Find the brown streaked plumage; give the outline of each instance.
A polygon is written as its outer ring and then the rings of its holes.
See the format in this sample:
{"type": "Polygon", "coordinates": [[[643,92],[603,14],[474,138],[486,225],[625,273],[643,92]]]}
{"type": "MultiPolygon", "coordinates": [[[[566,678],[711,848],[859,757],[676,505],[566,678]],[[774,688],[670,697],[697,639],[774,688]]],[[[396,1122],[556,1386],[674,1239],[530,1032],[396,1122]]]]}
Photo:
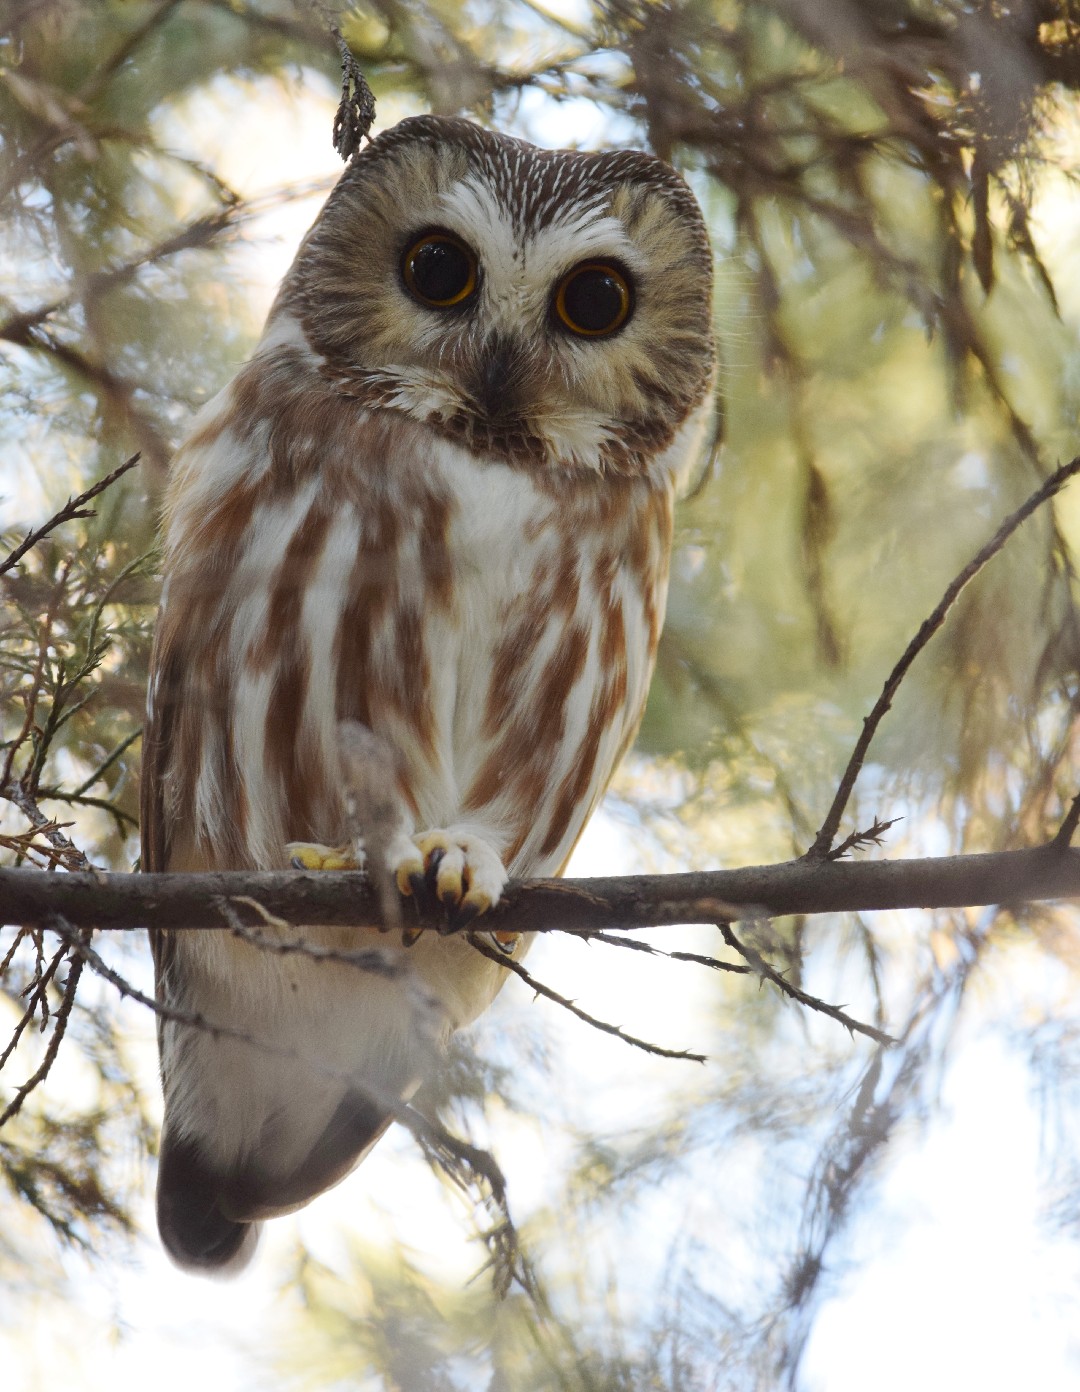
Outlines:
{"type": "MultiPolygon", "coordinates": [[[[143,785],[143,868],[151,870],[286,866],[293,842],[337,846],[348,838],[338,730],[344,720],[366,726],[398,772],[399,824],[385,830],[387,868],[407,890],[425,877],[461,921],[496,901],[506,875],[559,874],[640,721],[663,619],[675,478],[692,450],[712,371],[709,249],[694,198],[673,170],[640,153],[545,152],[461,121],[427,117],[401,122],[352,161],[305,241],[277,299],[257,354],[200,416],[173,464],[164,518],[166,581],[152,667],[143,785]]],[[[302,930],[315,946],[379,946],[379,971],[267,952],[223,934],[155,935],[159,997],[255,1041],[218,1036],[165,1019],[160,1029],[165,1115],[159,1183],[159,1227],[172,1257],[195,1270],[235,1270],[251,1255],[258,1221],[300,1205],[347,1173],[378,1138],[449,1032],[475,1018],[498,991],[506,972],[458,939],[426,934],[408,949],[363,928],[302,930]]]]}

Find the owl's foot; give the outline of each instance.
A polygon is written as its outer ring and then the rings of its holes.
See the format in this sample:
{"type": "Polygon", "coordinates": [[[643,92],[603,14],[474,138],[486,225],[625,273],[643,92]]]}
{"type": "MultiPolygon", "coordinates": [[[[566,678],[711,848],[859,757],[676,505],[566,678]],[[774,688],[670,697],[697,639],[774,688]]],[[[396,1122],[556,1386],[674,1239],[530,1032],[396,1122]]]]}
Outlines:
{"type": "MultiPolygon", "coordinates": [[[[447,933],[460,931],[497,904],[508,877],[499,856],[483,838],[451,831],[435,831],[411,838],[403,834],[394,838],[389,851],[390,867],[400,893],[414,898],[419,907],[441,903],[447,914],[447,933]]],[[[318,843],[290,842],[285,847],[292,868],[317,871],[343,871],[363,868],[363,857],[358,858],[351,845],[332,847],[318,843]]],[[[520,934],[499,929],[487,935],[500,952],[512,956],[520,934]]],[[[420,927],[403,929],[402,943],[410,947],[424,931],[420,927]]]]}
{"type": "Polygon", "coordinates": [[[319,843],[297,842],[290,842],[284,847],[291,866],[295,869],[301,869],[323,871],[341,871],[361,869],[363,862],[357,858],[351,845],[331,847],[319,843]]]}
{"type": "MultiPolygon", "coordinates": [[[[465,833],[439,830],[413,837],[410,849],[393,867],[399,889],[403,895],[413,895],[420,904],[433,896],[447,911],[447,932],[458,932],[497,904],[507,880],[507,874],[499,856],[484,839],[465,833]]],[[[502,951],[512,951],[518,935],[499,931],[493,935],[502,951]]]]}

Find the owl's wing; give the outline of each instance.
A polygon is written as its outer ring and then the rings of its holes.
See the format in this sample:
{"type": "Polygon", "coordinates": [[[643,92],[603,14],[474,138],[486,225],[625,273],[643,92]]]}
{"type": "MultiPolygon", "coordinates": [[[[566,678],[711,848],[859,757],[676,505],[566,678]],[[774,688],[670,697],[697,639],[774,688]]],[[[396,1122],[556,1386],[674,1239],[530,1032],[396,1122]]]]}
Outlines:
{"type": "MultiPolygon", "coordinates": [[[[187,933],[151,931],[157,998],[162,1008],[157,1019],[165,1108],[157,1184],[158,1221],[163,1241],[175,1261],[187,1268],[224,1272],[241,1269],[254,1249],[261,1219],[291,1211],[344,1177],[378,1140],[393,1119],[395,1102],[414,1087],[426,1045],[413,1029],[422,1008],[429,1008],[436,1032],[442,1025],[435,1004],[418,999],[411,972],[392,979],[294,958],[284,962],[224,933],[187,933]],[[195,1018],[218,1028],[199,1028],[195,1018]]],[[[189,593],[174,573],[169,600],[159,617],[151,670],[141,792],[143,870],[194,870],[245,862],[229,848],[195,844],[192,833],[193,771],[207,729],[223,732],[237,711],[220,703],[202,667],[210,627],[199,604],[205,585],[189,593]]]]}
{"type": "MultiPolygon", "coordinates": [[[[160,872],[168,867],[169,848],[163,795],[166,763],[170,740],[171,704],[168,698],[167,665],[161,659],[160,644],[156,639],[151,659],[148,711],[143,733],[140,797],[140,867],[143,872],[160,872]]],[[[166,932],[150,928],[149,937],[155,968],[155,987],[160,997],[162,979],[174,939],[166,932]]],[[[157,1026],[160,1047],[163,1021],[159,1015],[157,1026]]]]}
{"type": "Polygon", "coordinates": [[[168,733],[169,713],[159,694],[163,689],[156,643],[151,660],[150,699],[143,737],[140,799],[141,867],[143,871],[157,872],[165,869],[167,862],[167,843],[162,801],[164,767],[169,742],[168,733]]]}

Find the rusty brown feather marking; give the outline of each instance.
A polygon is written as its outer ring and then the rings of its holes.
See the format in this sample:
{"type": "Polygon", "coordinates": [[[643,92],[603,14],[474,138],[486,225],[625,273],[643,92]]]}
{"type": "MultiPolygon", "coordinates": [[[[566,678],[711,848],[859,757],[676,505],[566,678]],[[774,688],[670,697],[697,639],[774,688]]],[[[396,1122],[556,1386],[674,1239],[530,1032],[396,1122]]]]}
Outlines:
{"type": "MultiPolygon", "coordinates": [[[[395,714],[407,723],[424,755],[434,759],[436,738],[430,662],[424,635],[426,618],[453,603],[453,576],[447,540],[454,504],[417,470],[412,477],[394,482],[400,486],[393,498],[371,488],[355,504],[362,535],[335,643],[337,718],[351,718],[377,729],[381,713],[395,714]],[[419,532],[419,551],[423,574],[422,597],[402,595],[398,558],[405,532],[419,532]],[[372,651],[373,637],[383,628],[393,633],[394,660],[377,662],[372,651]]],[[[375,456],[407,447],[414,432],[391,419],[369,421],[374,438],[364,448],[375,456]]]]}
{"type": "MultiPolygon", "coordinates": [[[[258,500],[258,490],[246,482],[236,485],[201,516],[198,535],[187,538],[193,550],[188,567],[171,577],[168,607],[159,614],[151,666],[154,676],[154,707],[145,742],[142,794],[146,870],[168,869],[173,829],[182,830],[190,818],[191,781],[206,758],[212,756],[224,773],[232,768],[231,691],[228,645],[230,615],[221,612],[220,596],[242,553],[242,539],[258,500]]],[[[228,776],[222,779],[223,795],[231,801],[227,810],[228,844],[220,847],[222,864],[249,864],[245,850],[247,806],[240,780],[228,776]]],[[[230,424],[218,416],[186,448],[211,446],[230,424]]]]}
{"type": "Polygon", "coordinates": [[[665,489],[649,489],[644,498],[635,489],[632,507],[628,497],[618,511],[607,501],[604,532],[620,549],[602,549],[595,562],[596,612],[601,679],[593,696],[586,731],[568,773],[544,805],[551,807],[547,832],[540,847],[540,855],[550,855],[560,844],[576,818],[580,830],[600,798],[616,764],[632,742],[644,710],[644,690],[634,709],[628,709],[627,633],[624,606],[615,593],[615,578],[621,569],[629,574],[640,594],[649,642],[647,665],[651,668],[662,619],[661,605],[667,570],[668,540],[671,528],[671,497],[665,489]],[[616,755],[597,779],[596,766],[605,733],[621,724],[623,728],[616,755]]]}
{"type": "MultiPolygon", "coordinates": [[[[530,657],[539,635],[548,625],[562,621],[564,641],[569,633],[571,620],[577,608],[580,590],[579,561],[571,546],[564,544],[558,557],[542,557],[534,568],[532,593],[505,616],[506,634],[496,648],[484,715],[483,732],[488,738],[496,738],[504,728],[515,704],[526,694],[522,689],[530,657]]],[[[545,698],[536,701],[539,713],[548,714],[557,693],[549,690],[545,698]]],[[[474,800],[471,791],[466,800],[466,806],[480,807],[488,799],[474,800]]],[[[551,665],[559,668],[561,655],[557,650],[551,665]]],[[[563,671],[573,682],[580,673],[580,667],[572,673],[563,671]]]]}
{"type": "Polygon", "coordinates": [[[263,633],[248,657],[246,665],[251,672],[273,672],[273,685],[265,731],[266,769],[278,780],[285,814],[285,834],[288,840],[313,839],[320,834],[319,813],[331,796],[323,778],[322,760],[303,719],[312,667],[309,643],[301,623],[304,600],[323,549],[332,519],[326,498],[320,496],[290,539],[271,589],[263,633]]]}
{"type": "MultiPolygon", "coordinates": [[[[492,803],[500,794],[512,790],[520,815],[507,856],[510,861],[520,849],[530,829],[550,778],[550,772],[565,733],[567,701],[586,664],[589,646],[589,629],[579,622],[564,626],[555,653],[532,690],[516,692],[517,700],[505,703],[503,716],[493,729],[498,731],[496,743],[475,777],[462,803],[466,812],[475,813],[492,803]]],[[[534,635],[544,620],[539,604],[527,616],[534,635]]]]}

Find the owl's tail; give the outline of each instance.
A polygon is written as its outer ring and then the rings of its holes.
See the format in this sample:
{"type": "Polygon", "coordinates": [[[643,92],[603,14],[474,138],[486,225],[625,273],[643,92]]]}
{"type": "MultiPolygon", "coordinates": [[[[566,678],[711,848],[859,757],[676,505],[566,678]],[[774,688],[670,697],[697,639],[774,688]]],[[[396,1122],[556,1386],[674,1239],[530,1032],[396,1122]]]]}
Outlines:
{"type": "MultiPolygon", "coordinates": [[[[295,1211],[343,1178],[359,1163],[391,1123],[400,1103],[414,1092],[448,1029],[447,1014],[403,951],[372,950],[361,966],[290,955],[285,965],[272,953],[213,934],[189,934],[170,943],[167,958],[159,954],[158,995],[169,1011],[159,1019],[165,1109],[158,1173],[157,1214],[162,1241],[171,1257],[182,1269],[226,1277],[241,1271],[254,1254],[261,1221],[295,1211]],[[187,1022],[191,1016],[220,1025],[196,1029],[187,1022]]],[[[310,930],[315,953],[323,947],[316,928],[310,930]]],[[[437,952],[450,940],[438,938],[432,948],[437,952]]]]}
{"type": "Polygon", "coordinates": [[[310,1140],[306,1154],[290,1173],[275,1171],[271,1154],[247,1153],[228,1172],[211,1164],[196,1141],[171,1136],[167,1123],[160,1150],[157,1193],[157,1218],[162,1241],[173,1260],[184,1269],[228,1278],[241,1272],[255,1252],[262,1220],[292,1212],[345,1177],[366,1155],[390,1125],[393,1116],[352,1089],[347,1091],[320,1134],[310,1140]]]}
{"type": "Polygon", "coordinates": [[[171,1258],[183,1269],[231,1277],[246,1268],[256,1248],[261,1224],[237,1221],[224,1213],[221,1177],[203,1159],[197,1145],[189,1141],[175,1140],[167,1133],[162,1138],[157,1187],[157,1220],[162,1241],[171,1258]]]}

